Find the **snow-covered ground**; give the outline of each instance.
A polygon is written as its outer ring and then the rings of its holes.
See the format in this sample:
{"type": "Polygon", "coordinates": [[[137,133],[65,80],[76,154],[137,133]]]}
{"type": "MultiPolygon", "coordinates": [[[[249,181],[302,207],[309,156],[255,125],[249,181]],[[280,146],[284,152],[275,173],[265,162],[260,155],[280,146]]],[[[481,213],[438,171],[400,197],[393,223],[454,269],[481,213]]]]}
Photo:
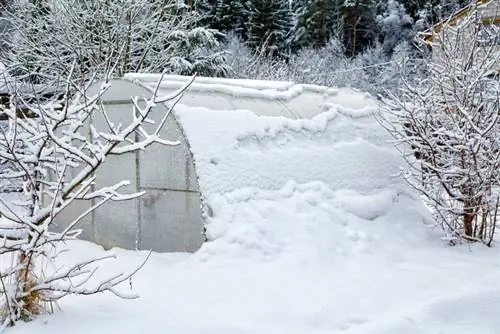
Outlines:
{"type": "MultiPolygon", "coordinates": [[[[61,309],[56,314],[8,329],[9,333],[22,334],[41,333],[77,333],[276,334],[346,333],[351,334],[498,334],[500,329],[500,254],[497,248],[489,249],[478,245],[450,247],[439,239],[440,232],[432,229],[429,214],[416,196],[410,193],[395,176],[399,166],[398,157],[379,135],[366,103],[339,103],[310,120],[294,120],[258,116],[248,111],[215,111],[199,108],[190,111],[179,108],[178,115],[190,140],[197,165],[201,190],[210,209],[207,225],[207,241],[196,254],[154,254],[132,281],[120,287],[122,291],[140,294],[140,299],[123,300],[109,294],[86,297],[68,297],[60,302],[61,309]]],[[[70,251],[60,258],[61,263],[111,253],[118,257],[102,265],[96,278],[134,269],[148,253],[114,249],[106,251],[94,244],[78,241],[70,245],[70,251]]],[[[357,101],[354,93],[349,99],[357,101]]]]}
{"type": "MultiPolygon", "coordinates": [[[[407,195],[382,190],[364,196],[352,191],[332,191],[318,183],[299,185],[291,183],[279,191],[240,191],[220,197],[217,201],[216,218],[209,225],[209,232],[215,240],[206,244],[197,254],[155,254],[131,282],[122,287],[123,292],[131,290],[141,296],[136,300],[122,300],[108,294],[86,297],[70,297],[60,302],[62,310],[53,315],[7,330],[15,334],[41,333],[179,333],[188,334],[211,333],[229,334],[240,333],[281,333],[434,334],[499,334],[500,322],[500,255],[497,249],[486,249],[480,246],[451,248],[439,242],[435,235],[423,226],[420,217],[426,213],[407,195]]],[[[144,259],[146,253],[114,249],[107,252],[117,254],[118,258],[101,267],[101,275],[132,269],[144,259]]],[[[105,252],[98,246],[82,241],[71,246],[72,252],[64,255],[64,260],[101,255],[105,252]]]]}

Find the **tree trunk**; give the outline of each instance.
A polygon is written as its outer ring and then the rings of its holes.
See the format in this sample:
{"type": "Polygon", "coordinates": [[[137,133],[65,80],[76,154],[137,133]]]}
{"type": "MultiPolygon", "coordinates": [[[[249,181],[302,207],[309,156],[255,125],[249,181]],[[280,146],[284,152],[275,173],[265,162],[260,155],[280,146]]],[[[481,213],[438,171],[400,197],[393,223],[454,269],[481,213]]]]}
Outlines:
{"type": "MultiPolygon", "coordinates": [[[[473,223],[475,216],[475,214],[472,205],[470,207],[466,207],[464,211],[464,216],[463,220],[464,224],[464,231],[465,235],[469,237],[473,237],[474,236],[473,229],[473,223]]],[[[473,203],[467,203],[464,205],[468,205],[473,203]]]]}
{"type": "Polygon", "coordinates": [[[321,10],[321,11],[317,17],[317,23],[316,21],[317,27],[317,40],[316,45],[321,46],[325,45],[326,43],[326,37],[324,33],[324,23],[325,19],[324,18],[325,14],[323,10],[321,10]]]}
{"type": "Polygon", "coordinates": [[[20,267],[22,267],[17,274],[16,283],[18,291],[16,293],[16,302],[13,306],[14,308],[18,308],[17,312],[18,319],[11,319],[14,320],[22,320],[27,321],[31,319],[32,317],[41,313],[41,308],[39,296],[37,294],[33,294],[30,290],[36,285],[36,281],[32,273],[32,255],[22,251],[18,259],[20,267]]]}
{"type": "Polygon", "coordinates": [[[351,14],[352,15],[351,20],[351,31],[349,40],[350,44],[350,52],[352,57],[356,54],[357,44],[357,28],[359,17],[360,4],[357,0],[356,3],[351,14]]]}

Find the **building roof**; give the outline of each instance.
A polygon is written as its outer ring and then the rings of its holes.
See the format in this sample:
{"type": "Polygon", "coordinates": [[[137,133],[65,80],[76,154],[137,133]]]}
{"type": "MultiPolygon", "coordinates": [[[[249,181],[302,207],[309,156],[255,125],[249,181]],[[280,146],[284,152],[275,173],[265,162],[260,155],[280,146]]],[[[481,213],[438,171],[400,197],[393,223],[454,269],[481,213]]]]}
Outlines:
{"type": "MultiPolygon", "coordinates": [[[[491,3],[498,2],[498,0],[475,0],[465,7],[459,10],[446,19],[441,21],[423,32],[419,33],[417,37],[425,42],[433,42],[433,36],[441,31],[445,25],[454,25],[462,19],[481,6],[485,6],[491,3]]],[[[500,22],[500,12],[496,12],[489,15],[483,19],[483,23],[488,24],[494,24],[500,22]]]]}

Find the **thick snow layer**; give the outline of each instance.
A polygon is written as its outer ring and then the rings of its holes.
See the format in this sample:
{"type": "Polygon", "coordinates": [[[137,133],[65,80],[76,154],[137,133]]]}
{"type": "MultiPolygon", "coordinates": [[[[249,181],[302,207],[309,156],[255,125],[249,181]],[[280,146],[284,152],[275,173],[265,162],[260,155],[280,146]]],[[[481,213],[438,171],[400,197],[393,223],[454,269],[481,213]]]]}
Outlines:
{"type": "MultiPolygon", "coordinates": [[[[197,77],[188,89],[188,93],[199,92],[205,93],[208,97],[215,93],[221,93],[229,95],[233,97],[249,97],[263,99],[272,99],[285,100],[296,96],[301,93],[303,89],[301,85],[296,85],[290,82],[280,82],[260,81],[236,79],[227,79],[215,78],[197,77]]],[[[162,91],[179,89],[189,82],[190,78],[185,76],[180,76],[171,75],[164,76],[159,87],[162,91]]],[[[157,86],[161,76],[154,74],[128,74],[124,78],[133,81],[138,82],[152,89],[157,86]]]]}
{"type": "MultiPolygon", "coordinates": [[[[376,101],[367,94],[349,88],[332,88],[310,85],[303,85],[286,82],[275,82],[211,78],[197,78],[173,110],[183,129],[193,154],[202,194],[207,198],[214,194],[223,193],[246,187],[255,187],[261,189],[280,189],[289,181],[304,183],[311,181],[321,181],[333,190],[345,188],[366,191],[392,186],[400,182],[397,177],[402,161],[387,143],[389,137],[373,118],[373,114],[377,107],[376,101]]],[[[164,76],[160,86],[160,93],[166,94],[185,85],[189,78],[182,76],[164,76]]],[[[153,90],[161,76],[156,74],[128,74],[125,79],[136,81],[153,90]]]]}
{"type": "Polygon", "coordinates": [[[323,182],[332,189],[340,189],[345,188],[368,191],[387,187],[399,182],[397,175],[402,162],[400,158],[387,143],[388,138],[380,127],[368,113],[364,116],[352,116],[349,109],[339,105],[332,105],[330,110],[312,118],[295,120],[283,117],[256,116],[253,112],[243,110],[219,111],[181,106],[176,107],[176,114],[182,125],[189,141],[195,159],[197,172],[202,193],[206,195],[225,192],[246,187],[255,187],[263,189],[280,189],[289,181],[303,183],[314,180],[323,182]]]}
{"type": "MultiPolygon", "coordinates": [[[[258,90],[267,89],[274,89],[280,91],[286,90],[295,84],[291,82],[278,81],[235,79],[202,77],[196,77],[195,82],[206,87],[212,87],[212,91],[221,86],[250,88],[258,90]]],[[[162,76],[161,74],[141,73],[129,73],[124,76],[125,79],[142,83],[148,85],[146,86],[156,85],[162,76]]],[[[163,75],[162,85],[175,85],[178,87],[182,87],[189,79],[189,77],[178,75],[163,75]]]]}
{"type": "MultiPolygon", "coordinates": [[[[8,330],[12,334],[58,333],[104,333],[108,334],[167,333],[192,334],[206,333],[231,334],[237,333],[258,334],[324,334],[337,333],[360,334],[496,334],[500,325],[498,315],[500,311],[500,258],[498,250],[479,247],[447,247],[423,225],[427,218],[425,210],[407,193],[388,190],[378,190],[362,194],[349,190],[333,191],[321,183],[298,184],[290,183],[280,190],[242,189],[213,198],[214,216],[207,225],[211,239],[197,254],[155,254],[134,279],[121,287],[123,293],[131,290],[141,296],[136,300],[121,300],[106,293],[90,297],[70,297],[60,302],[61,312],[8,330]]],[[[132,269],[144,259],[146,253],[115,249],[105,252],[100,247],[84,242],[71,243],[71,252],[62,254],[61,262],[112,253],[118,255],[118,260],[104,263],[98,272],[100,277],[132,269]]]]}
{"type": "MultiPolygon", "coordinates": [[[[498,334],[500,326],[500,255],[497,248],[487,249],[479,245],[450,247],[439,239],[439,232],[431,229],[431,218],[416,196],[408,191],[397,176],[402,161],[387,143],[387,137],[370,115],[376,104],[363,94],[349,90],[337,90],[338,94],[324,100],[326,109],[308,119],[266,116],[254,110],[217,110],[180,104],[175,111],[187,135],[196,161],[199,183],[209,208],[206,227],[208,240],[196,254],[155,254],[133,280],[120,287],[123,292],[132,290],[142,297],[136,300],[121,300],[109,294],[86,297],[70,297],[59,302],[63,311],[8,330],[12,334],[58,333],[96,333],[265,334],[498,334]]],[[[108,253],[118,254],[118,259],[100,266],[96,279],[134,268],[144,259],[146,253],[114,249],[107,251],[87,242],[72,242],[69,252],[62,254],[58,264],[108,253]]],[[[257,89],[245,81],[246,89],[257,89]]],[[[265,83],[254,83],[260,89],[265,83]]],[[[276,90],[288,88],[277,85],[276,90]]]]}
{"type": "MultiPolygon", "coordinates": [[[[351,108],[357,108],[375,104],[368,94],[360,92],[351,88],[337,88],[280,81],[272,81],[218,78],[201,77],[197,77],[189,87],[186,95],[193,94],[193,92],[201,92],[206,94],[206,106],[210,108],[210,99],[216,94],[225,94],[235,98],[240,98],[245,97],[268,100],[288,100],[301,95],[305,95],[312,99],[324,95],[336,104],[341,104],[351,108]]],[[[155,89],[162,76],[158,74],[148,74],[130,73],[125,75],[124,79],[137,82],[151,89],[155,89]]],[[[190,77],[174,75],[165,75],[162,80],[159,86],[160,92],[165,91],[182,88],[186,83],[190,81],[190,77]]]]}
{"type": "Polygon", "coordinates": [[[277,191],[265,191],[255,188],[240,189],[229,194],[212,196],[209,201],[214,215],[207,223],[207,237],[209,241],[194,257],[209,260],[215,257],[219,260],[225,257],[243,259],[247,257],[257,261],[285,260],[289,263],[302,264],[332,263],[333,258],[350,256],[358,254],[381,254],[383,250],[401,246],[416,246],[428,237],[423,226],[425,221],[429,221],[426,211],[409,193],[392,189],[375,190],[362,193],[352,190],[340,190],[334,191],[320,182],[301,184],[289,182],[285,187],[277,191]],[[410,217],[415,226],[407,226],[410,217]],[[405,217],[404,221],[397,221],[401,217],[405,217]]]}

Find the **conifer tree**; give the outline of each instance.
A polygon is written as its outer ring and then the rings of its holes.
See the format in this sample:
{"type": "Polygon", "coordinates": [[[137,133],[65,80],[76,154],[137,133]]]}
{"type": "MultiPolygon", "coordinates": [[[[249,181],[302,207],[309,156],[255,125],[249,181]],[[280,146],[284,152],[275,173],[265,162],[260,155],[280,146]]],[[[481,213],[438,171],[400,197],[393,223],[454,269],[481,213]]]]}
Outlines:
{"type": "Polygon", "coordinates": [[[380,40],[383,49],[386,54],[390,55],[398,44],[409,41],[414,37],[413,20],[407,13],[405,8],[398,0],[389,0],[382,6],[383,13],[377,17],[377,22],[380,29],[380,40]]]}
{"type": "Polygon", "coordinates": [[[248,4],[248,11],[249,15],[247,37],[247,44],[259,52],[268,54],[279,57],[287,56],[290,51],[291,40],[290,37],[292,25],[292,15],[288,0],[251,0],[248,4]]]}
{"type": "Polygon", "coordinates": [[[375,0],[344,0],[345,22],[345,27],[344,31],[345,35],[347,49],[350,56],[354,56],[375,41],[378,31],[378,27],[376,23],[376,14],[377,4],[375,0]]]}
{"type": "Polygon", "coordinates": [[[201,26],[210,28],[217,29],[216,22],[216,4],[217,0],[196,0],[194,3],[194,7],[195,11],[199,14],[200,18],[198,24],[201,26]]]}
{"type": "Polygon", "coordinates": [[[294,9],[296,17],[294,31],[296,44],[300,46],[323,46],[332,38],[341,39],[343,29],[344,21],[343,4],[344,0],[299,0],[294,4],[294,9]]]}
{"type": "Polygon", "coordinates": [[[215,9],[217,25],[214,28],[224,32],[235,32],[237,35],[242,36],[245,30],[245,23],[248,18],[246,14],[245,2],[240,0],[217,0],[216,3],[215,9]]]}

